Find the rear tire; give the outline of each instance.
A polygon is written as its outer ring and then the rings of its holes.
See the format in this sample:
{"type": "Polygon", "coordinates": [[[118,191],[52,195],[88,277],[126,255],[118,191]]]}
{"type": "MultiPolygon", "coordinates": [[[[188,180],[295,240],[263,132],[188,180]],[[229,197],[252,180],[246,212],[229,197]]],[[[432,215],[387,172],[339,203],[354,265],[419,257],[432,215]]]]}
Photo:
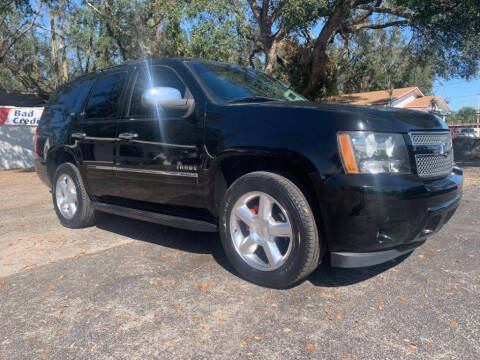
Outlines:
{"type": "Polygon", "coordinates": [[[91,201],[86,191],[79,171],[76,166],[71,163],[62,163],[56,170],[52,180],[52,197],[55,211],[62,225],[69,228],[81,228],[91,226],[95,224],[95,211],[91,205],[91,201]]]}
{"type": "Polygon", "coordinates": [[[307,200],[302,192],[292,181],[278,174],[267,172],[254,172],[245,175],[236,180],[228,189],[225,195],[220,214],[220,233],[223,247],[230,262],[242,277],[260,285],[275,288],[288,288],[302,281],[318,266],[322,248],[313,212],[307,200]]]}

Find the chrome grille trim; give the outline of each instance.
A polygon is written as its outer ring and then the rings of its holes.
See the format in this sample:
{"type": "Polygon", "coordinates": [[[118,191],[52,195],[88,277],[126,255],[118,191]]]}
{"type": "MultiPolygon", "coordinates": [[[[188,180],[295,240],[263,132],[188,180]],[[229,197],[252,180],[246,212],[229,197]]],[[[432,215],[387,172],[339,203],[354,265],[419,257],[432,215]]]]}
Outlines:
{"type": "Polygon", "coordinates": [[[447,132],[417,133],[411,133],[409,134],[413,148],[417,171],[418,176],[422,178],[429,178],[445,176],[449,174],[452,170],[454,161],[452,142],[450,132],[446,131],[447,132]]]}
{"type": "Polygon", "coordinates": [[[449,132],[444,132],[446,133],[434,133],[430,134],[422,133],[411,133],[410,135],[412,142],[413,145],[435,145],[443,143],[450,142],[451,144],[451,137],[449,132]]]}

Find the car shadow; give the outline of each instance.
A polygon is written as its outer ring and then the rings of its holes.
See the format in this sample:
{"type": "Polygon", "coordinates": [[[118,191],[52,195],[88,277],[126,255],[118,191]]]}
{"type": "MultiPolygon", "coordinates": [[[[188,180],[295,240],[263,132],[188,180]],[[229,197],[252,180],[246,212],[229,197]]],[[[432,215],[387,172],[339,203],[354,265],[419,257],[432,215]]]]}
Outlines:
{"type": "Polygon", "coordinates": [[[327,287],[342,287],[358,283],[367,280],[380,274],[398,265],[411,255],[411,252],[389,261],[381,264],[368,267],[358,268],[334,268],[330,266],[329,258],[327,255],[324,260],[315,271],[306,279],[316,286],[327,287]]]}
{"type": "MultiPolygon", "coordinates": [[[[241,277],[230,264],[223,251],[218,233],[197,232],[173,228],[151,223],[110,214],[98,212],[97,217],[97,222],[96,226],[100,229],[133,239],[169,248],[197,254],[211,254],[216,262],[226,270],[236,276],[241,277]]],[[[331,267],[327,255],[322,263],[306,280],[316,286],[327,287],[340,287],[355,284],[376,276],[399,264],[407,258],[411,253],[409,253],[398,258],[382,264],[365,268],[345,269],[331,267]]]]}
{"type": "Polygon", "coordinates": [[[223,250],[218,233],[198,232],[174,228],[152,223],[110,214],[98,212],[97,217],[96,227],[103,230],[133,239],[169,248],[188,252],[196,254],[211,254],[216,262],[228,271],[238,276],[226,257],[223,250]]]}

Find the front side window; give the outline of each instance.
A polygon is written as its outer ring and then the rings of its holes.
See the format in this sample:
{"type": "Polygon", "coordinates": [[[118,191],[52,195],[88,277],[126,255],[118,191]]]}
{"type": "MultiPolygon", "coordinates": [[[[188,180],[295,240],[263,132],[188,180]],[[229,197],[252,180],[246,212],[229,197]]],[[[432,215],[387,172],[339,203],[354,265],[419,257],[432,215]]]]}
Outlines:
{"type": "Polygon", "coordinates": [[[218,63],[200,62],[189,62],[189,66],[197,76],[202,84],[214,98],[222,102],[228,103],[246,101],[252,100],[257,101],[279,100],[284,101],[303,101],[307,100],[290,89],[283,83],[268,76],[258,71],[253,70],[234,65],[218,63]]]}
{"type": "Polygon", "coordinates": [[[182,98],[185,98],[186,87],[174,71],[164,66],[147,66],[140,70],[134,86],[129,115],[133,117],[145,117],[153,115],[153,108],[145,103],[142,98],[147,91],[154,88],[161,87],[176,89],[180,92],[182,98]]]}
{"type": "Polygon", "coordinates": [[[120,99],[124,85],[127,79],[127,72],[120,72],[108,75],[98,80],[93,89],[87,104],[85,111],[86,118],[108,118],[113,117],[116,115],[119,105],[120,99]]]}

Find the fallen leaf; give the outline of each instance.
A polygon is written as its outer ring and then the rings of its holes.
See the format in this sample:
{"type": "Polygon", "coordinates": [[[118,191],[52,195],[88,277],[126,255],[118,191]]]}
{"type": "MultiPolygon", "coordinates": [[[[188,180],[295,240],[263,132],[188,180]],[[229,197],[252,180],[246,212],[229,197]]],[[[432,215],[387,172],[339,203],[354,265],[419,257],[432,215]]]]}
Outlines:
{"type": "Polygon", "coordinates": [[[456,325],[456,321],[452,320],[450,323],[450,326],[455,326],[456,325]]]}
{"type": "Polygon", "coordinates": [[[258,340],[262,340],[264,338],[265,334],[263,333],[262,333],[257,336],[255,336],[255,339],[258,340]]]}
{"type": "Polygon", "coordinates": [[[173,347],[174,345],[172,342],[168,341],[164,343],[164,346],[169,347],[173,347]]]}
{"type": "Polygon", "coordinates": [[[316,348],[314,345],[307,343],[305,346],[306,349],[311,350],[315,350],[316,348]]]}
{"type": "Polygon", "coordinates": [[[334,321],[337,321],[341,318],[339,316],[335,315],[333,318],[334,321]]]}
{"type": "Polygon", "coordinates": [[[218,321],[220,322],[224,322],[227,320],[224,318],[219,318],[218,321]]]}
{"type": "Polygon", "coordinates": [[[251,340],[253,336],[250,335],[248,336],[241,342],[239,346],[242,347],[243,347],[251,340]]]}
{"type": "Polygon", "coordinates": [[[204,330],[208,327],[207,326],[206,324],[200,324],[200,328],[201,326],[202,330],[204,330]]]}
{"type": "Polygon", "coordinates": [[[334,293],[333,296],[336,300],[337,299],[339,298],[339,295],[336,293],[334,293]]]}
{"type": "Polygon", "coordinates": [[[399,298],[398,296],[399,300],[403,301],[407,301],[409,299],[403,296],[399,296],[399,298]]]}
{"type": "Polygon", "coordinates": [[[284,327],[283,332],[287,333],[291,332],[291,329],[289,328],[285,328],[284,327]]]}
{"type": "Polygon", "coordinates": [[[423,254],[419,254],[418,257],[422,259],[426,258],[425,257],[425,255],[423,254]]]}
{"type": "Polygon", "coordinates": [[[208,288],[212,286],[212,282],[210,281],[208,281],[205,285],[201,284],[200,283],[196,285],[197,287],[198,288],[202,290],[202,291],[206,291],[208,288]]]}
{"type": "Polygon", "coordinates": [[[151,280],[149,281],[150,285],[156,286],[159,286],[159,282],[156,280],[151,280]]]}
{"type": "Polygon", "coordinates": [[[60,330],[55,333],[58,335],[63,335],[67,332],[64,330],[60,330]]]}
{"type": "Polygon", "coordinates": [[[23,269],[27,269],[32,268],[37,266],[37,263],[33,263],[35,264],[29,264],[23,267],[23,269]]]}

